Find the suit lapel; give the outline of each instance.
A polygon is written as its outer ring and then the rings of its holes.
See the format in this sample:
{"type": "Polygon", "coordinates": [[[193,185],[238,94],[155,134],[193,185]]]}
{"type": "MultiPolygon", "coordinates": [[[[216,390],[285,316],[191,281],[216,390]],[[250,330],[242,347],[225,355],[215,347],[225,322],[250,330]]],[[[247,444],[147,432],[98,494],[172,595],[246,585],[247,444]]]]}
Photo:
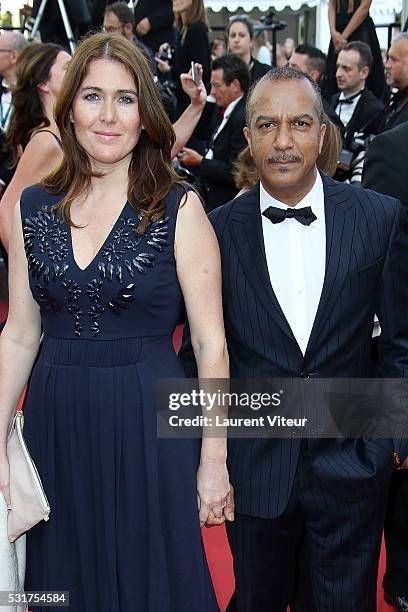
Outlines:
{"type": "Polygon", "coordinates": [[[305,355],[309,353],[315,341],[319,336],[320,329],[330,313],[334,305],[348,273],[354,240],[356,220],[356,207],[345,185],[334,181],[328,177],[322,175],[325,203],[326,240],[326,271],[320,300],[305,355]]]}
{"type": "Polygon", "coordinates": [[[296,340],[289,324],[285,317],[274,292],[271,284],[267,265],[263,235],[259,199],[259,182],[251,191],[237,199],[232,217],[231,230],[233,240],[246,278],[251,285],[258,298],[266,310],[271,314],[275,321],[286,335],[296,343],[296,340]]]}
{"type": "Polygon", "coordinates": [[[222,123],[223,117],[221,117],[221,121],[218,124],[214,131],[212,139],[212,142],[215,143],[220,136],[224,132],[226,127],[231,120],[234,116],[236,114],[237,114],[244,104],[245,98],[242,98],[236,105],[233,109],[228,118],[226,122],[222,128],[214,138],[214,136],[221,123],[222,123]]]}

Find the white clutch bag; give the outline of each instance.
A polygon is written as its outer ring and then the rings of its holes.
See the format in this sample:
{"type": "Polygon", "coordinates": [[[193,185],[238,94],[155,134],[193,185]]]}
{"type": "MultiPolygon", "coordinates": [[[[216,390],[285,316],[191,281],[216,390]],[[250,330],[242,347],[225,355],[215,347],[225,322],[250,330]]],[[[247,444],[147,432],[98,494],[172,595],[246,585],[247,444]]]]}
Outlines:
{"type": "Polygon", "coordinates": [[[39,474],[26,446],[23,435],[23,427],[24,419],[22,411],[17,411],[12,422],[7,441],[7,454],[10,467],[10,487],[11,509],[8,513],[7,528],[9,541],[14,542],[17,538],[42,520],[49,520],[50,508],[39,474]]]}
{"type": "MultiPolygon", "coordinates": [[[[0,592],[8,591],[20,593],[24,592],[25,564],[26,563],[25,534],[18,538],[14,543],[10,543],[8,538],[7,527],[8,513],[6,504],[3,496],[0,492],[0,592]]],[[[27,605],[20,603],[0,606],[1,612],[26,612],[28,609],[27,605]]]]}

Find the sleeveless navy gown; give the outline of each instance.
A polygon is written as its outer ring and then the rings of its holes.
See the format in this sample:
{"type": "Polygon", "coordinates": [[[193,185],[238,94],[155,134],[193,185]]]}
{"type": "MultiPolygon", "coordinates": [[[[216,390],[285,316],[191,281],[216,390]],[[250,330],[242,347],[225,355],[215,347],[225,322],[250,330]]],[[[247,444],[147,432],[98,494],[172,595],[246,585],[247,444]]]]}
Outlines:
{"type": "MultiPolygon", "coordinates": [[[[196,475],[199,459],[199,440],[158,440],[156,432],[155,393],[158,378],[185,376],[172,344],[172,334],[183,313],[183,300],[177,277],[173,248],[176,217],[182,189],[175,186],[166,199],[166,216],[151,223],[143,236],[137,238],[138,213],[127,203],[94,260],[84,269],[78,268],[73,253],[70,229],[52,208],[61,197],[48,194],[40,185],[26,189],[21,200],[23,230],[31,290],[40,307],[44,339],[30,379],[25,405],[25,439],[41,476],[51,507],[50,522],[42,522],[28,532],[26,590],[69,591],[71,612],[206,612],[218,610],[203,548],[197,508],[196,475]]],[[[36,612],[56,608],[30,606],[36,612]]]]}

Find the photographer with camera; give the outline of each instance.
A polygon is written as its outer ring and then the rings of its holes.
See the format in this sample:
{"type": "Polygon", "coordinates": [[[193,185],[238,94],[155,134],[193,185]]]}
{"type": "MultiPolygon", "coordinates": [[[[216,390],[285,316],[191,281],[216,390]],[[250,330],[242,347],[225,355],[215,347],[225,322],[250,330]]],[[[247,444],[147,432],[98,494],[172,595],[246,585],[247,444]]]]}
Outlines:
{"type": "Polygon", "coordinates": [[[177,116],[180,116],[190,103],[189,99],[183,91],[180,84],[180,74],[189,72],[192,61],[201,64],[203,71],[203,81],[208,89],[210,79],[211,61],[209,40],[208,36],[209,24],[203,0],[173,0],[173,10],[178,28],[177,42],[174,53],[168,43],[161,45],[156,60],[159,70],[162,75],[161,80],[165,82],[172,81],[174,85],[177,102],[177,116]]]}
{"type": "Polygon", "coordinates": [[[331,102],[344,128],[343,140],[344,144],[339,163],[339,169],[336,176],[337,180],[348,180],[352,182],[361,182],[361,175],[364,153],[373,136],[380,131],[380,121],[384,106],[365,85],[373,63],[373,58],[370,48],[365,42],[355,41],[346,45],[338,54],[336,77],[340,94],[333,95],[331,102]]]}

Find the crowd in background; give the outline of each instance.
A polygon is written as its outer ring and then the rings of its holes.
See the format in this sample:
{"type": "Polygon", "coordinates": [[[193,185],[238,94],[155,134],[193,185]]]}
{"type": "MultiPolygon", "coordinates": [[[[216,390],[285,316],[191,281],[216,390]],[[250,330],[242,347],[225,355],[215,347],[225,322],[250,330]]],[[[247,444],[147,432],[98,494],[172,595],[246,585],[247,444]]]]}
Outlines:
{"type": "MultiPolygon", "coordinates": [[[[244,185],[243,176],[251,176],[251,164],[242,130],[245,123],[245,97],[250,86],[271,69],[273,56],[278,66],[289,63],[307,72],[321,88],[328,123],[330,128],[321,167],[341,181],[361,182],[365,153],[374,136],[408,120],[408,40],[405,34],[396,37],[389,50],[380,50],[373,23],[369,15],[370,1],[332,0],[329,4],[329,22],[331,41],[327,56],[324,51],[305,43],[297,45],[291,37],[273,50],[267,31],[244,15],[231,17],[224,33],[211,31],[204,0],[158,0],[154,3],[142,0],[136,3],[76,0],[65,7],[77,38],[92,29],[104,27],[107,31],[118,32],[133,42],[146,56],[160,91],[166,111],[174,124],[191,103],[180,76],[190,72],[191,62],[199,64],[207,94],[207,103],[200,108],[201,118],[196,126],[196,116],[192,120],[194,128],[174,162],[182,175],[199,188],[209,210],[222,204],[236,195],[239,189],[250,188],[254,177],[244,185]]],[[[17,143],[13,122],[12,90],[16,87],[15,98],[19,91],[17,57],[27,42],[19,32],[5,32],[1,35],[0,72],[2,77],[1,108],[1,138],[6,141],[1,154],[0,182],[3,193],[10,183],[18,162],[25,168],[23,152],[39,128],[46,128],[52,120],[52,106],[35,124],[27,107],[28,121],[15,111],[27,134],[17,143]]],[[[68,41],[57,3],[48,3],[39,27],[42,42],[68,48],[68,41]]],[[[35,2],[27,27],[31,27],[38,13],[39,2],[35,2]]],[[[52,138],[50,151],[56,146],[55,139],[41,130],[41,140],[52,138]]],[[[22,190],[19,184],[12,190],[11,198],[15,199],[22,190]]],[[[39,171],[49,168],[46,160],[39,171]]]]}
{"type": "MultiPolygon", "coordinates": [[[[211,32],[203,0],[139,0],[134,8],[126,2],[77,1],[66,4],[75,34],[82,37],[90,28],[102,28],[122,35],[135,44],[145,56],[176,134],[176,144],[173,148],[174,166],[183,177],[197,187],[209,211],[232,199],[240,192],[251,189],[259,178],[244,136],[246,96],[251,86],[273,67],[272,56],[280,67],[287,63],[306,72],[322,90],[327,128],[324,146],[318,161],[320,169],[338,180],[359,184],[398,198],[408,208],[408,183],[405,178],[406,162],[404,154],[408,140],[408,33],[399,33],[382,55],[369,13],[370,0],[331,0],[329,6],[330,47],[328,53],[307,43],[296,44],[290,37],[274,51],[262,23],[254,24],[246,15],[231,17],[225,32],[211,32]]],[[[48,3],[40,28],[42,43],[28,43],[26,35],[15,31],[4,31],[0,36],[0,74],[1,78],[0,131],[1,144],[0,163],[0,236],[6,261],[12,210],[24,188],[47,175],[61,159],[60,135],[53,117],[53,109],[70,56],[62,20],[54,4],[48,3]]],[[[401,513],[399,498],[407,495],[407,479],[405,474],[394,479],[387,532],[388,564],[385,585],[389,591],[408,601],[407,581],[394,582],[393,565],[401,566],[401,541],[408,547],[408,530],[401,513]]],[[[40,4],[35,1],[31,19],[35,19],[40,4]]]]}

